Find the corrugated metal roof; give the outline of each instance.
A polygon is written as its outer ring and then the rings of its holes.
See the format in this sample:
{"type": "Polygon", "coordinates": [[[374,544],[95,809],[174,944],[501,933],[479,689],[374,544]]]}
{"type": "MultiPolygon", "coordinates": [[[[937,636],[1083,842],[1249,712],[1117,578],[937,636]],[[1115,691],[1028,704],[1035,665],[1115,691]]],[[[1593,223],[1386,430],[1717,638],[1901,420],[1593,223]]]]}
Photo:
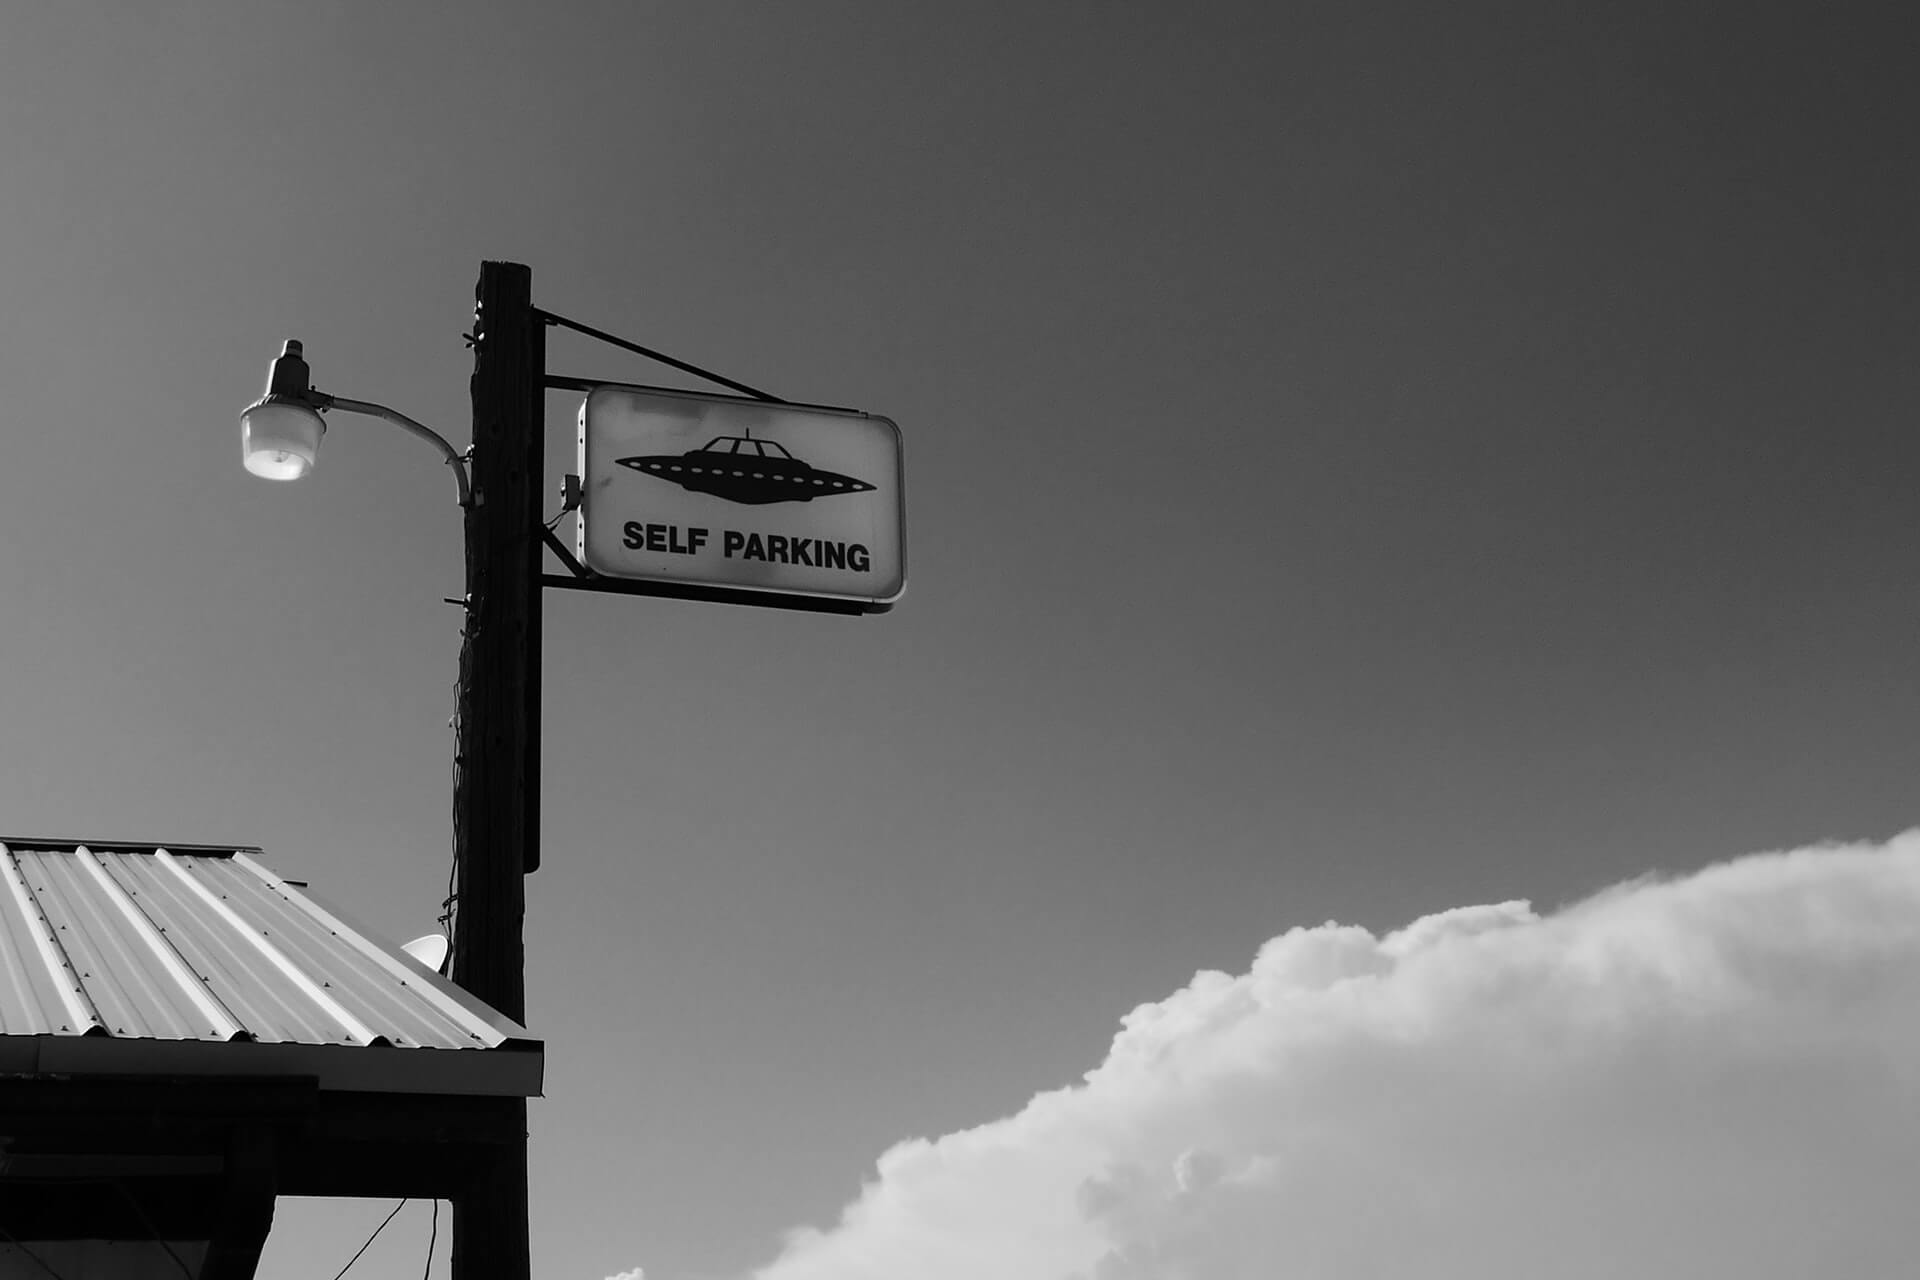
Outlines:
{"type": "Polygon", "coordinates": [[[428,1078],[411,1069],[380,1085],[384,1066],[415,1068],[428,1060],[480,1078],[454,1060],[489,1056],[431,1051],[533,1049],[533,1088],[455,1088],[460,1092],[537,1092],[539,1046],[525,1030],[391,945],[372,938],[245,852],[0,841],[0,1050],[33,1036],[63,1062],[111,1058],[101,1040],[136,1042],[156,1048],[191,1043],[227,1045],[242,1052],[144,1055],[169,1071],[189,1061],[243,1075],[268,1062],[341,1064],[339,1055],[248,1053],[271,1046],[376,1050],[381,1057],[353,1064],[353,1088],[390,1087],[428,1078]]]}

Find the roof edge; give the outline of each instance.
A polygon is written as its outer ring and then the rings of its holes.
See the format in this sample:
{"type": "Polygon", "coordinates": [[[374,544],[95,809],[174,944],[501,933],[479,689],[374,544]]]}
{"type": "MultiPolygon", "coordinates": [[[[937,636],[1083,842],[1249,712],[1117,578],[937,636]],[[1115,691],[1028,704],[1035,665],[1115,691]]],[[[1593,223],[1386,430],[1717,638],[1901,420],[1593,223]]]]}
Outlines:
{"type": "Polygon", "coordinates": [[[230,858],[237,853],[265,856],[262,847],[246,844],[203,844],[162,841],[136,841],[58,838],[0,835],[0,843],[16,849],[34,851],[72,852],[83,846],[96,852],[151,854],[160,849],[201,857],[230,858]]]}
{"type": "Polygon", "coordinates": [[[509,1041],[491,1049],[404,1048],[235,1041],[160,1040],[42,1034],[30,1036],[0,1036],[0,1073],[24,1075],[313,1078],[323,1091],[416,1093],[480,1096],[535,1097],[543,1095],[544,1047],[539,1041],[509,1041]]]}

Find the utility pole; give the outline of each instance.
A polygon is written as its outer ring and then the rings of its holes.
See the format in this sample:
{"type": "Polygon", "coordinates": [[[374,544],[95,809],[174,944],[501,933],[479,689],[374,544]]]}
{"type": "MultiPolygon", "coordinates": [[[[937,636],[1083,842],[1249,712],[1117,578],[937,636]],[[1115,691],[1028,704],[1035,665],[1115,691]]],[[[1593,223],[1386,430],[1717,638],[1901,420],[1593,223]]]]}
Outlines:
{"type": "MultiPolygon", "coordinates": [[[[483,262],[477,288],[472,406],[472,503],[465,515],[466,613],[460,672],[454,826],[456,895],[451,979],[505,1015],[524,1023],[524,876],[539,864],[539,748],[541,680],[541,542],[538,531],[544,457],[544,328],[531,303],[530,269],[517,263],[483,262]]],[[[466,1191],[452,1205],[452,1272],[455,1280],[528,1280],[530,1273],[525,1099],[502,1100],[507,1130],[517,1136],[474,1171],[466,1191]]]]}

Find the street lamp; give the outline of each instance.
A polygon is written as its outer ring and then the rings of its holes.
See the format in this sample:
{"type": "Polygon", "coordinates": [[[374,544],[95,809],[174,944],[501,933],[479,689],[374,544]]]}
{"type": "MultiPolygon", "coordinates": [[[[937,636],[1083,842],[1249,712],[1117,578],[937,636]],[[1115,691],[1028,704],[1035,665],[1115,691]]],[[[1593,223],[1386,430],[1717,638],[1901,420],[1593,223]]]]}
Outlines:
{"type": "Polygon", "coordinates": [[[471,506],[470,486],[464,460],[442,436],[407,416],[385,406],[329,395],[313,388],[301,341],[288,339],[281,355],[271,363],[265,396],[241,413],[243,460],[248,471],[269,480],[288,481],[300,479],[315,466],[319,444],[327,428],[321,412],[331,409],[382,418],[432,445],[454,471],[462,508],[471,506]]]}
{"type": "MultiPolygon", "coordinates": [[[[450,980],[512,1020],[524,1023],[524,875],[539,866],[539,759],[542,524],[539,514],[544,443],[544,315],[532,306],[530,272],[523,264],[483,262],[470,341],[474,350],[472,447],[463,455],[433,430],[385,406],[333,396],[313,389],[301,342],[289,341],[271,366],[265,395],[241,414],[243,457],[248,471],[271,480],[296,481],[313,467],[329,409],[378,417],[431,444],[455,474],[465,533],[465,591],[455,758],[453,902],[457,903],[449,970],[450,980]]],[[[526,1100],[502,1099],[475,1111],[476,1132],[487,1135],[453,1207],[452,1274],[459,1280],[526,1280],[530,1275],[527,1209],[526,1100]]]]}

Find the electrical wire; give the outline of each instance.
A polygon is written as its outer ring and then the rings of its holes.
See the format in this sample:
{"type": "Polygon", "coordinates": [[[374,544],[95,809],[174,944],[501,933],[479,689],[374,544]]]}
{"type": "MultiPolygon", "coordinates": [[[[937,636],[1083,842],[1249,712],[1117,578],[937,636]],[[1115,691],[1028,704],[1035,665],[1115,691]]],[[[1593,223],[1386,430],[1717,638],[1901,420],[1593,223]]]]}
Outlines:
{"type": "MultiPolygon", "coordinates": [[[[442,974],[451,974],[456,950],[455,946],[458,923],[458,884],[460,856],[463,845],[463,816],[460,805],[464,772],[462,695],[470,676],[474,635],[477,624],[478,601],[472,591],[472,576],[469,572],[469,593],[458,599],[449,598],[446,602],[462,606],[461,637],[452,699],[453,707],[448,723],[453,739],[451,758],[451,842],[447,888],[438,921],[447,940],[448,950],[440,969],[442,974]]],[[[479,347],[479,318],[476,311],[474,332],[465,336],[471,349],[479,347]]],[[[471,468],[475,448],[470,444],[461,456],[464,463],[471,468]]]]}
{"type": "Polygon", "coordinates": [[[432,1269],[434,1250],[437,1240],[437,1224],[440,1199],[436,1198],[433,1203],[430,1238],[426,1259],[426,1264],[423,1270],[423,1280],[428,1280],[432,1269]]]}
{"type": "Polygon", "coordinates": [[[0,1224],[0,1235],[55,1280],[64,1280],[60,1273],[4,1227],[0,1224]]]}
{"type": "Polygon", "coordinates": [[[340,1280],[365,1252],[384,1229],[410,1200],[404,1198],[386,1217],[367,1240],[340,1270],[332,1280],[340,1280]]]}
{"type": "Polygon", "coordinates": [[[452,765],[452,837],[447,890],[438,920],[449,942],[449,962],[452,956],[458,912],[457,885],[463,816],[459,807],[464,760],[462,753],[462,692],[470,671],[475,614],[474,602],[470,598],[458,601],[464,609],[457,673],[453,688],[453,708],[448,724],[453,736],[452,765]]]}

